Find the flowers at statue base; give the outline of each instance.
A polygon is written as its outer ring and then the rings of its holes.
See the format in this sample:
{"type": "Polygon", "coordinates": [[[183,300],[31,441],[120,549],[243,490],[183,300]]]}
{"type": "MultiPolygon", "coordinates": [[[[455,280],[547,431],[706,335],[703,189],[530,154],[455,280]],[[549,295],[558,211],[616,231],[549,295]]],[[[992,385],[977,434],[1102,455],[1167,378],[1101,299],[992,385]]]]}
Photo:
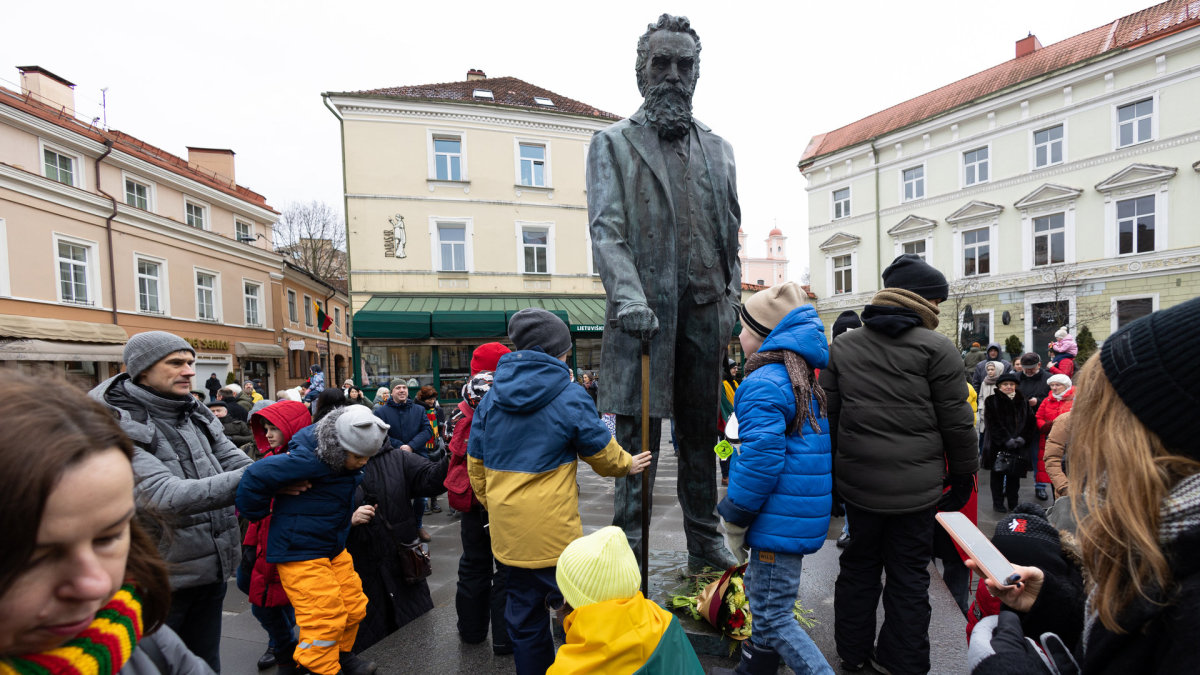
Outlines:
{"type": "MultiPolygon", "coordinates": [[[[730,568],[723,573],[711,571],[688,577],[690,581],[684,593],[671,596],[670,605],[672,609],[686,612],[695,619],[706,621],[732,639],[739,641],[747,639],[752,634],[753,614],[745,590],[745,564],[730,568]]],[[[818,625],[812,617],[813,610],[805,609],[798,599],[793,606],[793,614],[802,627],[808,629],[818,625]]]]}

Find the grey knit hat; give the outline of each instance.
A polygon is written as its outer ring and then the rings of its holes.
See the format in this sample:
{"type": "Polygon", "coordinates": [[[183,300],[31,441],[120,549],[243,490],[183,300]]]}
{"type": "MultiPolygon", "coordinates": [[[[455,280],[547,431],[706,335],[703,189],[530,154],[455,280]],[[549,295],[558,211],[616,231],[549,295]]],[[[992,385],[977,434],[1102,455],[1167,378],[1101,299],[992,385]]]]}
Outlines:
{"type": "Polygon", "coordinates": [[[372,411],[363,406],[347,406],[345,410],[335,421],[338,442],[348,453],[363,457],[372,457],[380,451],[386,438],[390,426],[374,415],[372,411]]]}
{"type": "Polygon", "coordinates": [[[136,381],[140,374],[170,354],[180,351],[188,351],[195,357],[195,350],[183,339],[173,334],[162,331],[149,331],[137,334],[130,338],[124,348],[123,357],[129,377],[136,381]]]}
{"type": "Polygon", "coordinates": [[[389,391],[399,386],[408,386],[407,380],[402,379],[392,379],[389,384],[389,391]]]}
{"type": "Polygon", "coordinates": [[[526,350],[538,347],[548,355],[558,357],[568,352],[571,348],[571,337],[569,328],[563,320],[549,311],[539,308],[526,308],[515,313],[510,319],[508,325],[508,334],[517,350],[526,350]]]}

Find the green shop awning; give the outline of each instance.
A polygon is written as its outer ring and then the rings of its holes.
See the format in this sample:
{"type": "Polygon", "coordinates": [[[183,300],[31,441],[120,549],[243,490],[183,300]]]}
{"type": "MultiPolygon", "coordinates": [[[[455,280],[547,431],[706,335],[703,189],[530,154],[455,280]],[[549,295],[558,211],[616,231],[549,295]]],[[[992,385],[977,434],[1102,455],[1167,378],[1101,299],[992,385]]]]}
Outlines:
{"type": "Polygon", "coordinates": [[[519,310],[530,307],[538,307],[548,310],[563,319],[574,333],[600,333],[603,329],[605,298],[601,296],[569,296],[551,297],[529,296],[475,296],[459,295],[425,296],[375,295],[354,316],[354,336],[362,338],[420,339],[425,338],[502,338],[506,336],[508,319],[519,310]]]}

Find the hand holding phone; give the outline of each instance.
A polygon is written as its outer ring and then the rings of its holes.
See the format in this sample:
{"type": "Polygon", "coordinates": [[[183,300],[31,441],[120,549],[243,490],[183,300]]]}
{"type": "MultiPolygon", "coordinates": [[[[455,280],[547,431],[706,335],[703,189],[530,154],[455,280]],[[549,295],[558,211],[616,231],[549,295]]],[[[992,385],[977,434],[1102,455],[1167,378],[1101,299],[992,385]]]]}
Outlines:
{"type": "MultiPolygon", "coordinates": [[[[1035,603],[1045,580],[1044,573],[1040,568],[1034,567],[1014,566],[1014,583],[1009,585],[998,584],[992,579],[984,575],[985,583],[990,594],[1001,601],[1004,605],[1016,611],[1025,612],[1029,611],[1035,603]]],[[[980,567],[972,559],[965,562],[967,567],[982,574],[980,567]]]]}
{"type": "Polygon", "coordinates": [[[1012,578],[1016,571],[1013,566],[967,516],[959,512],[941,512],[936,515],[937,521],[977,565],[977,569],[999,586],[1011,585],[1019,581],[1020,577],[1012,578]]]}

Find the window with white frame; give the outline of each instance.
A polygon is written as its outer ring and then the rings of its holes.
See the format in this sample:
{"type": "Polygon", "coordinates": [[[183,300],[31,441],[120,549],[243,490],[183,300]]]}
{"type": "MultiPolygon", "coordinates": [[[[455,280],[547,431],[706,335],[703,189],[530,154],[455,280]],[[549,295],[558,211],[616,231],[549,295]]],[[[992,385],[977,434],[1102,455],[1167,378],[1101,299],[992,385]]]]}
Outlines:
{"type": "Polygon", "coordinates": [[[1056,264],[1065,262],[1065,247],[1066,243],[1065,224],[1065,214],[1061,212],[1044,216],[1033,218],[1033,232],[1034,266],[1042,266],[1056,264]]]}
{"type": "Polygon", "coordinates": [[[1128,254],[1150,252],[1155,250],[1155,195],[1149,195],[1116,202],[1117,217],[1118,255],[1128,254]]]}
{"type": "Polygon", "coordinates": [[[1040,168],[1061,163],[1063,159],[1063,125],[1059,125],[1034,132],[1034,168],[1040,168]]]}
{"type": "Polygon", "coordinates": [[[235,238],[244,243],[254,243],[255,239],[253,224],[239,220],[235,220],[235,238]]]}
{"type": "Polygon", "coordinates": [[[963,153],[964,185],[968,186],[989,181],[989,150],[986,146],[963,153]]]}
{"type": "Polygon", "coordinates": [[[208,321],[217,321],[217,295],[218,283],[216,274],[198,270],[195,275],[196,295],[196,311],[198,319],[208,321]]]}
{"type": "Polygon", "coordinates": [[[850,188],[846,187],[833,191],[832,195],[833,209],[833,216],[834,220],[846,217],[850,215],[850,188]]]}
{"type": "Polygon", "coordinates": [[[245,324],[248,326],[261,326],[262,322],[260,309],[262,284],[247,281],[243,281],[244,311],[245,324]]]}
{"type": "Polygon", "coordinates": [[[926,260],[926,241],[923,239],[919,240],[902,243],[902,252],[905,254],[914,254],[919,256],[922,260],[926,260]]]}
{"type": "Polygon", "coordinates": [[[1124,298],[1114,300],[1115,310],[1115,319],[1114,330],[1121,328],[1131,322],[1148,315],[1155,311],[1155,297],[1142,297],[1140,298],[1124,298]]]}
{"type": "Polygon", "coordinates": [[[924,198],[925,187],[924,166],[919,166],[903,170],[902,174],[903,190],[903,201],[907,201],[924,198]]]}
{"type": "Polygon", "coordinates": [[[57,243],[57,257],[61,297],[63,302],[79,304],[91,304],[92,298],[89,286],[89,270],[91,248],[85,245],[60,239],[57,243]]]}
{"type": "Polygon", "coordinates": [[[962,232],[962,240],[963,272],[964,276],[974,276],[990,274],[990,227],[979,228],[962,232]]]}
{"type": "Polygon", "coordinates": [[[1117,107],[1117,121],[1118,147],[1123,147],[1148,141],[1152,139],[1153,129],[1154,102],[1153,97],[1117,107]]]}
{"type": "Polygon", "coordinates": [[[314,324],[312,306],[313,308],[313,302],[311,297],[305,294],[303,300],[304,306],[305,324],[308,326],[313,326],[314,324]]]}
{"type": "Polygon", "coordinates": [[[833,294],[844,294],[853,292],[853,257],[850,253],[844,255],[834,256],[832,259],[833,277],[833,294]]]}
{"type": "Polygon", "coordinates": [[[549,229],[542,227],[521,227],[523,272],[527,274],[549,274],[548,260],[549,229]]]}
{"type": "Polygon", "coordinates": [[[546,187],[547,183],[545,174],[546,168],[546,146],[542,144],[526,143],[518,143],[519,153],[520,186],[546,187]]]}
{"type": "Polygon", "coordinates": [[[125,177],[125,201],[127,205],[143,210],[150,210],[150,187],[146,184],[131,178],[125,177]]]}
{"type": "Polygon", "coordinates": [[[340,335],[342,333],[341,326],[341,307],[334,307],[334,325],[336,333],[340,335]]]}
{"type": "Polygon", "coordinates": [[[432,138],[434,157],[434,178],[438,180],[457,181],[462,180],[462,141],[461,137],[445,135],[436,135],[432,138]]]}
{"type": "Polygon", "coordinates": [[[185,200],[185,221],[187,225],[199,229],[207,229],[207,207],[204,205],[185,200]]]}
{"type": "Polygon", "coordinates": [[[439,255],[439,261],[438,270],[446,272],[467,272],[466,257],[466,225],[459,223],[438,223],[437,228],[439,255]]]}
{"type": "Polygon", "coordinates": [[[294,290],[287,290],[287,300],[289,316],[289,321],[293,323],[298,322],[297,306],[297,296],[294,290]]]}
{"type": "Polygon", "coordinates": [[[76,175],[77,170],[75,157],[47,147],[43,147],[43,156],[44,175],[52,180],[68,185],[75,185],[76,175]]]}
{"type": "Polygon", "coordinates": [[[136,261],[136,275],[139,313],[160,314],[164,313],[162,302],[163,265],[159,261],[138,257],[136,261]]]}

